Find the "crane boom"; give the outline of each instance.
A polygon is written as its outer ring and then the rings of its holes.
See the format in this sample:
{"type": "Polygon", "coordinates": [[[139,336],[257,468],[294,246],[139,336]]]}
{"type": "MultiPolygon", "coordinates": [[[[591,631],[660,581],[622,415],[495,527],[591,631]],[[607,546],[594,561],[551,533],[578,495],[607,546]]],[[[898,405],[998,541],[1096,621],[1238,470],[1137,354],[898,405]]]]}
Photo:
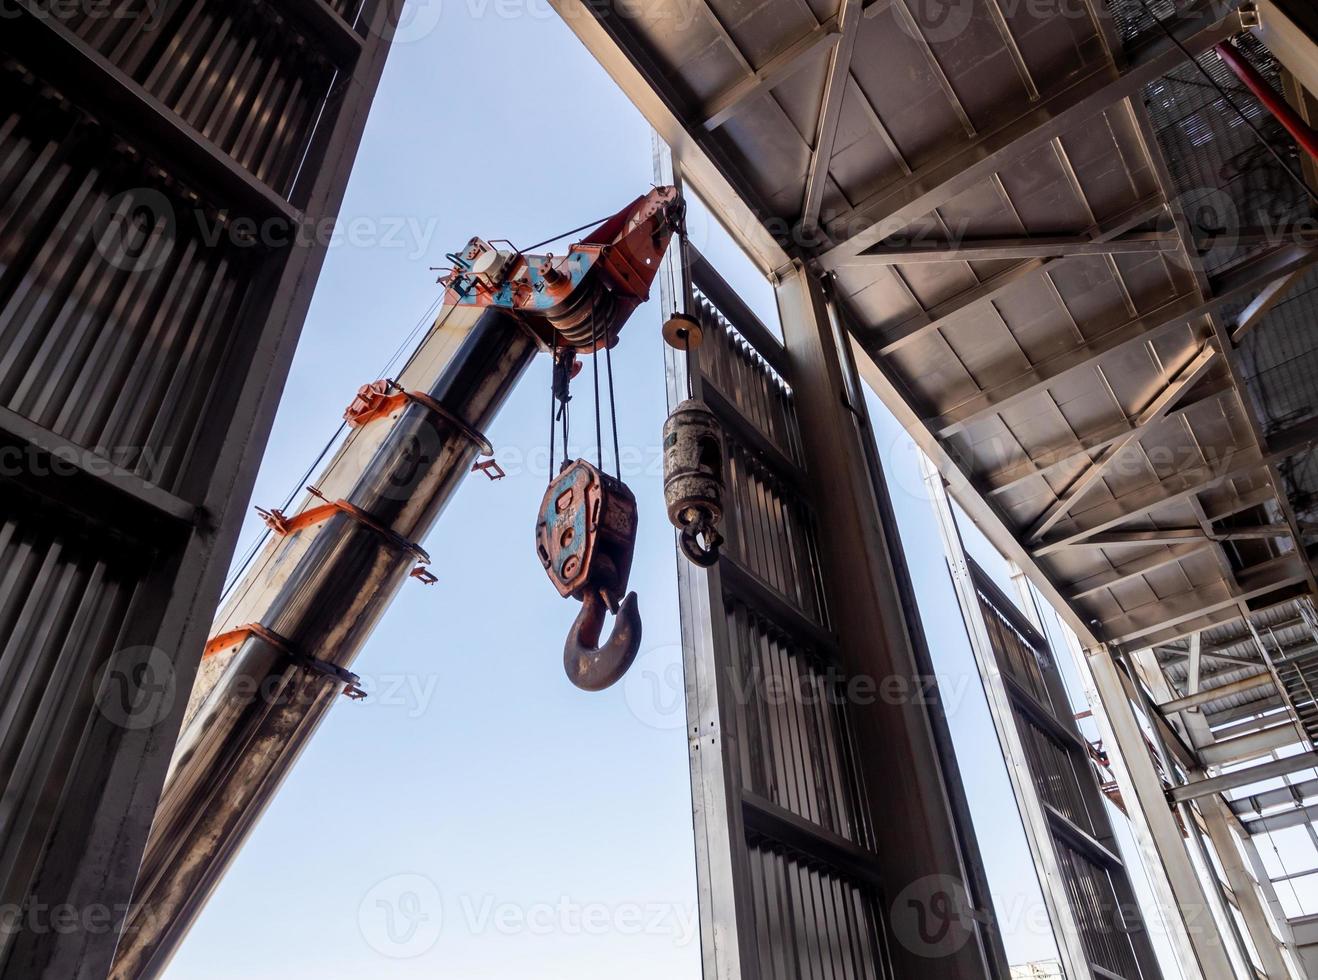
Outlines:
{"type": "Polygon", "coordinates": [[[553,318],[565,309],[578,331],[584,325],[611,346],[627,317],[645,298],[674,225],[675,190],[659,187],[612,217],[563,260],[518,254],[457,283],[447,280],[446,306],[399,376],[365,385],[346,413],[351,431],[292,513],[261,512],[273,532],[258,557],[232,589],[216,617],[155,818],[111,976],[119,980],[159,976],[280,784],[338,696],[364,697],[349,668],[396,594],[410,577],[433,583],[421,544],[464,476],[489,466],[472,462],[493,452],[483,434],[538,350],[555,345],[553,318]],[[527,269],[545,270],[552,280],[560,263],[570,263],[574,290],[556,290],[558,308],[547,311],[524,304],[527,269]]]}

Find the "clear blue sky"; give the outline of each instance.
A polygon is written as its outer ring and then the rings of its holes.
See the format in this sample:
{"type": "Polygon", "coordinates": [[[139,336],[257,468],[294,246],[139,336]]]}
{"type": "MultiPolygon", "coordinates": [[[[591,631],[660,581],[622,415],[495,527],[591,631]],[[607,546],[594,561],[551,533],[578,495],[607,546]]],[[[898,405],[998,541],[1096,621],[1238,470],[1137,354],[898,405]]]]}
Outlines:
{"type": "MultiPolygon", "coordinates": [[[[374,691],[366,702],[337,704],[258,826],[170,968],[170,980],[368,977],[522,978],[695,980],[700,975],[672,537],[663,513],[657,450],[665,410],[657,299],[636,312],[617,351],[620,439],[642,516],[633,580],[645,620],[645,645],[633,675],[606,694],[584,695],[563,677],[560,644],[578,607],[557,597],[532,553],[533,518],[545,484],[548,365],[539,359],[490,432],[510,478],[498,483],[469,478],[426,543],[440,584],[408,583],[354,668],[374,691]]],[[[344,206],[341,227],[357,229],[329,253],[258,482],[254,504],[280,503],[334,428],[357,386],[372,380],[438,293],[430,267],[475,234],[529,243],[611,212],[648,188],[652,178],[650,131],[644,121],[543,0],[511,4],[470,1],[420,4],[411,38],[393,50],[344,206]]],[[[1014,962],[1053,955],[1051,937],[1038,924],[1036,887],[912,450],[894,421],[874,402],[876,427],[933,649],[947,680],[956,740],[1014,962]]],[[[771,291],[698,214],[692,236],[767,321],[774,316],[771,291]]],[[[594,442],[579,420],[574,442],[594,442]]],[[[258,528],[249,520],[243,547],[258,528]]]]}

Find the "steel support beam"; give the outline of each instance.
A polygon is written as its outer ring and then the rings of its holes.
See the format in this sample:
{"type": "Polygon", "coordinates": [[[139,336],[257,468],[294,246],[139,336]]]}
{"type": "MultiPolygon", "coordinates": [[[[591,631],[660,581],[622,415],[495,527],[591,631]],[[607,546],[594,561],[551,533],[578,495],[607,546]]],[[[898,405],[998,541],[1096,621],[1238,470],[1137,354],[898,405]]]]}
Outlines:
{"type": "Polygon", "coordinates": [[[1025,534],[1026,541],[1036,541],[1059,520],[1063,518],[1080,498],[1098,482],[1107,467],[1121,452],[1140,439],[1148,427],[1163,419],[1192,386],[1196,384],[1214,365],[1216,353],[1211,347],[1206,346],[1168,380],[1162,390],[1156,393],[1135,417],[1131,431],[1100,452],[1086,469],[1076,477],[1059,497],[1031,527],[1025,534]]]}
{"type": "Polygon", "coordinates": [[[1199,809],[1213,848],[1226,875],[1228,884],[1265,976],[1271,980],[1306,980],[1293,955],[1275,933],[1258,884],[1245,865],[1240,845],[1231,829],[1232,815],[1222,800],[1217,796],[1201,801],[1199,809]]]}
{"type": "Polygon", "coordinates": [[[1110,571],[1102,572],[1077,582],[1074,589],[1069,595],[1070,599],[1077,600],[1151,572],[1194,555],[1212,546],[1207,539],[1188,543],[1175,544],[1116,566],[1110,571]]]}
{"type": "MultiPolygon", "coordinates": [[[[1056,272],[1064,265],[1075,260],[1073,256],[1029,260],[993,275],[976,285],[900,323],[880,330],[871,346],[875,356],[887,356],[909,343],[945,325],[955,317],[970,308],[997,299],[1018,283],[1038,274],[1056,272]]],[[[1082,233],[1089,241],[1101,243],[1113,240],[1154,219],[1166,210],[1165,200],[1160,193],[1098,222],[1082,233]]]]}
{"type": "Polygon", "coordinates": [[[689,117],[687,99],[678,91],[673,78],[656,63],[636,53],[643,50],[629,30],[626,18],[582,0],[549,0],[554,9],[658,133],[680,163],[687,190],[697,192],[755,264],[764,274],[787,266],[789,258],[781,243],[763,225],[763,216],[772,213],[748,186],[734,183],[729,175],[737,172],[709,132],[689,117]]]}
{"type": "Polygon", "coordinates": [[[936,240],[915,239],[904,243],[881,242],[862,253],[844,260],[841,264],[847,266],[886,266],[904,264],[1009,260],[1176,251],[1180,246],[1178,238],[1170,232],[1128,233],[1107,241],[1097,241],[1085,236],[1073,236],[936,240]]]}
{"type": "MultiPolygon", "coordinates": [[[[1220,531],[1206,531],[1201,527],[1163,528],[1148,530],[1096,534],[1079,543],[1091,546],[1175,544],[1191,541],[1221,542],[1245,540],[1267,540],[1292,537],[1291,529],[1286,524],[1271,524],[1228,528],[1220,531]]],[[[1303,524],[1301,529],[1306,533],[1315,533],[1312,524],[1303,524]]]]}
{"type": "Polygon", "coordinates": [[[1202,464],[1174,473],[1161,481],[1127,493],[1073,516],[1078,525],[1060,535],[1045,540],[1033,549],[1033,555],[1041,557],[1078,544],[1095,545],[1183,542],[1205,537],[1200,528],[1117,532],[1113,530],[1165,505],[1184,500],[1234,477],[1260,469],[1268,461],[1251,446],[1236,451],[1215,464],[1202,464]],[[1104,532],[1114,532],[1106,539],[1092,540],[1104,532]]]}
{"type": "MultiPolygon", "coordinates": [[[[1284,944],[1277,940],[1265,904],[1264,889],[1245,868],[1242,847],[1231,829],[1240,823],[1216,795],[1200,800],[1197,811],[1181,803],[1184,819],[1190,824],[1200,824],[1207,833],[1218,864],[1226,875],[1229,897],[1219,888],[1224,910],[1228,901],[1236,907],[1267,976],[1284,980],[1292,977],[1288,969],[1284,944]]],[[[1178,718],[1197,751],[1215,743],[1216,736],[1198,710],[1170,711],[1178,699],[1170,698],[1171,686],[1153,650],[1145,649],[1131,655],[1147,686],[1165,714],[1178,718]]],[[[1192,695],[1198,687],[1198,662],[1201,655],[1200,635],[1196,633],[1191,639],[1190,657],[1191,665],[1186,684],[1192,695]]],[[[1233,928],[1242,962],[1248,962],[1250,955],[1239,929],[1233,928]]],[[[1248,836],[1240,827],[1240,840],[1248,841],[1248,836]]],[[[1203,848],[1203,839],[1196,834],[1196,842],[1203,848]]],[[[1293,980],[1303,980],[1303,974],[1294,974],[1293,980]]]]}
{"type": "Polygon", "coordinates": [[[1303,741],[1303,737],[1288,718],[1285,723],[1244,735],[1218,742],[1203,748],[1200,754],[1207,765],[1229,765],[1261,757],[1281,748],[1289,747],[1303,741]]]}
{"type": "Polygon", "coordinates": [[[1295,10],[1285,9],[1273,0],[1255,0],[1258,13],[1257,23],[1251,28],[1268,49],[1311,94],[1318,95],[1318,28],[1312,7],[1304,4],[1291,5],[1295,10]]]}
{"type": "Polygon", "coordinates": [[[1221,685],[1197,690],[1185,696],[1157,705],[1165,715],[1179,712],[1249,690],[1272,685],[1273,679],[1271,673],[1261,673],[1221,685]]]}
{"type": "Polygon", "coordinates": [[[1265,832],[1273,832],[1290,828],[1304,826],[1318,820],[1318,804],[1311,804],[1301,807],[1244,821],[1245,830],[1251,837],[1265,832]]]}
{"type": "Polygon", "coordinates": [[[950,156],[923,166],[872,195],[847,212],[826,223],[826,229],[836,245],[817,259],[820,269],[831,270],[985,180],[1011,162],[1042,147],[1111,106],[1140,92],[1146,84],[1167,73],[1189,55],[1200,53],[1241,30],[1239,15],[1233,11],[1223,17],[1217,4],[1197,1],[1171,28],[1173,40],[1161,35],[1130,54],[1126,67],[1120,71],[1107,64],[1038,103],[1021,116],[958,147],[950,156]]]}
{"type": "MultiPolygon", "coordinates": [[[[737,730],[738,697],[731,685],[731,672],[719,666],[719,651],[729,649],[728,624],[724,609],[721,563],[707,570],[680,559],[677,570],[687,723],[695,730],[716,732],[709,740],[695,739],[689,745],[697,891],[703,975],[731,980],[753,974],[753,965],[744,956],[754,937],[754,911],[747,898],[750,884],[741,782],[731,744],[737,730]]],[[[692,267],[684,243],[674,243],[664,258],[658,278],[662,308],[677,309],[692,301],[692,267]]],[[[664,346],[668,404],[672,406],[690,396],[703,397],[706,382],[685,357],[664,346]]],[[[685,171],[656,132],[654,143],[655,183],[675,186],[685,194],[685,171]]]]}
{"type": "MultiPolygon", "coordinates": [[[[837,633],[840,666],[848,676],[913,677],[933,671],[918,635],[920,627],[898,589],[906,574],[882,477],[857,378],[819,280],[799,262],[791,275],[781,278],[776,290],[808,472],[829,475],[827,519],[818,524],[823,580],[849,584],[830,593],[830,615],[837,633]]],[[[902,793],[884,797],[889,816],[877,842],[882,879],[893,894],[931,874],[943,874],[963,884],[972,902],[988,903],[988,896],[981,893],[967,812],[956,803],[960,793],[947,777],[954,765],[940,703],[928,705],[906,700],[855,714],[858,746],[869,787],[902,786],[902,793]]],[[[996,968],[1001,955],[996,927],[986,922],[977,926],[978,939],[939,959],[939,974],[948,978],[981,977],[996,968]]],[[[914,951],[893,944],[894,973],[918,977],[927,971],[928,961],[914,951]]],[[[964,912],[975,919],[979,911],[964,912]]]]}
{"type": "Polygon", "coordinates": [[[1243,817],[1260,814],[1265,810],[1287,805],[1291,806],[1318,798],[1318,778],[1297,783],[1232,800],[1230,804],[1232,811],[1238,816],[1243,817]]]}
{"type": "MultiPolygon", "coordinates": [[[[1289,456],[1312,448],[1318,441],[1318,427],[1306,423],[1278,433],[1269,441],[1270,451],[1264,456],[1253,446],[1244,447],[1225,455],[1219,461],[1197,465],[1174,473],[1160,482],[1135,490],[1091,508],[1072,518],[1084,523],[1054,538],[1045,540],[1033,550],[1037,557],[1074,545],[1089,542],[1094,536],[1114,529],[1167,504],[1186,499],[1215,486],[1228,479],[1269,466],[1289,456]]],[[[1111,543],[1136,543],[1143,535],[1145,541],[1158,542],[1159,536],[1166,535],[1165,540],[1185,541],[1187,537],[1204,536],[1201,529],[1173,529],[1167,532],[1156,530],[1127,532],[1125,541],[1114,539],[1111,543]]]]}
{"type": "MultiPolygon", "coordinates": [[[[1105,426],[1080,438],[1043,450],[1036,456],[1002,466],[983,478],[986,493],[996,495],[1011,489],[1032,478],[1041,475],[1080,456],[1101,451],[1124,439],[1137,424],[1138,416],[1133,416],[1105,426]]],[[[1229,380],[1215,375],[1197,386],[1162,417],[1146,426],[1146,432],[1167,422],[1178,419],[1219,400],[1222,395],[1233,390],[1229,380]]]]}
{"type": "Polygon", "coordinates": [[[1285,295],[1304,274],[1304,270],[1291,272],[1276,279],[1264,287],[1236,317],[1230,340],[1235,344],[1239,344],[1243,337],[1252,331],[1263,321],[1270,310],[1285,297],[1285,295]]]}
{"type": "Polygon", "coordinates": [[[1221,793],[1303,770],[1318,767],[1318,752],[1303,752],[1221,775],[1203,779],[1174,787],[1169,794],[1174,802],[1198,799],[1214,793],[1221,793]]]}
{"type": "MultiPolygon", "coordinates": [[[[1262,598],[1274,592],[1306,581],[1305,569],[1298,556],[1289,553],[1237,574],[1238,582],[1220,581],[1136,607],[1119,616],[1103,621],[1102,628],[1114,643],[1129,645],[1135,640],[1157,634],[1161,643],[1169,641],[1168,629],[1214,612],[1238,607],[1243,603],[1262,598]]],[[[1195,627],[1187,625],[1181,635],[1193,635],[1195,627]]]]}
{"type": "Polygon", "coordinates": [[[862,0],[843,0],[836,19],[840,35],[832,49],[807,176],[800,224],[807,234],[816,228],[821,207],[850,73],[850,68],[863,10],[862,0]]]}
{"type": "Polygon", "coordinates": [[[701,113],[703,119],[701,126],[706,130],[715,130],[732,118],[748,101],[770,90],[805,67],[826,48],[834,48],[842,38],[839,18],[833,17],[813,28],[748,76],[707,101],[701,113]]]}

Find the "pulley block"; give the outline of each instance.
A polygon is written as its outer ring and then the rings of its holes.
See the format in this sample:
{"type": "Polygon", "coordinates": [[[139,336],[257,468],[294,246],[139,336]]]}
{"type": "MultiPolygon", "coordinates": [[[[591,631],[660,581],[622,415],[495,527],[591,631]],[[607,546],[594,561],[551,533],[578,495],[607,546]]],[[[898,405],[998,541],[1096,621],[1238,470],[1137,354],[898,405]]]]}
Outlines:
{"type": "Polygon", "coordinates": [[[689,399],[676,406],[665,423],[663,431],[664,492],[668,518],[680,533],[680,545],[683,552],[692,562],[702,567],[710,567],[717,562],[723,539],[717,528],[723,517],[724,483],[724,453],[721,427],[713,413],[702,400],[689,399]]]}
{"type": "Polygon", "coordinates": [[[637,532],[637,510],[634,496],[626,485],[583,459],[567,464],[550,484],[542,501],[536,527],[536,549],[543,567],[561,596],[581,599],[584,605],[564,645],[564,666],[572,682],[585,690],[600,690],[617,681],[633,663],[641,641],[641,624],[634,594],[626,594],[637,532]],[[601,647],[598,641],[606,608],[619,618],[608,641],[601,647]]]}

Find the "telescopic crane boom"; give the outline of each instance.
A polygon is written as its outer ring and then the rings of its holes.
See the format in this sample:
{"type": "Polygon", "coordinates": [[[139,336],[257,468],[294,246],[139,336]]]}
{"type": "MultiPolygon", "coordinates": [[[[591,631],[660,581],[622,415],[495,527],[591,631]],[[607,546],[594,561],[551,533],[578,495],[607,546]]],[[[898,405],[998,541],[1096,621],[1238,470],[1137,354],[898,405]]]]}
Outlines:
{"type": "Polygon", "coordinates": [[[409,579],[442,584],[445,562],[431,560],[421,545],[461,480],[474,470],[501,476],[484,432],[538,350],[606,351],[647,293],[682,211],[676,189],[662,186],[637,199],[559,257],[501,250],[478,238],[451,258],[443,312],[397,377],[365,384],[346,413],[350,433],[295,508],[262,512],[271,533],[261,552],[231,590],[216,617],[149,839],[112,974],[118,980],[158,976],[325,714],[339,696],[364,697],[350,666],[394,597],[409,579]]]}

